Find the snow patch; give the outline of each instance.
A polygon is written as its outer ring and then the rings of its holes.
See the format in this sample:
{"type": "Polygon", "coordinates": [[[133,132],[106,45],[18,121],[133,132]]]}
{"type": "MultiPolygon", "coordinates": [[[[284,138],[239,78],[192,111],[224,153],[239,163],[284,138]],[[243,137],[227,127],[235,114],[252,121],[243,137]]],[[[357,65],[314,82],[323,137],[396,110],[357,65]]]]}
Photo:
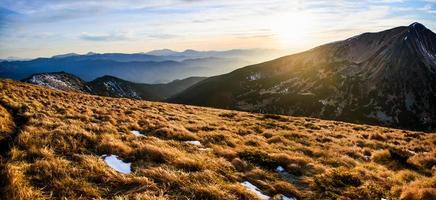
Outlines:
{"type": "Polygon", "coordinates": [[[385,112],[379,110],[374,113],[372,113],[369,115],[367,116],[369,117],[377,119],[382,122],[393,122],[393,120],[392,116],[387,115],[385,112]]]}
{"type": "Polygon", "coordinates": [[[364,159],[365,161],[369,161],[370,159],[370,157],[366,155],[365,154],[364,159]]]}
{"type": "Polygon", "coordinates": [[[416,152],[411,150],[407,150],[408,152],[414,155],[416,155],[416,152]]]}
{"type": "Polygon", "coordinates": [[[103,154],[102,157],[107,165],[108,165],[115,170],[121,173],[126,174],[130,174],[131,172],[131,163],[128,163],[124,162],[117,157],[119,156],[113,155],[107,156],[109,155],[103,154]]]}
{"type": "Polygon", "coordinates": [[[243,183],[240,183],[248,189],[256,194],[259,198],[263,200],[267,200],[271,198],[270,197],[262,193],[262,191],[254,185],[248,181],[244,181],[243,183]]]}
{"type": "Polygon", "coordinates": [[[59,77],[59,75],[53,74],[38,74],[38,75],[31,76],[33,77],[28,81],[31,83],[39,85],[48,87],[52,89],[56,89],[69,88],[78,89],[77,86],[72,85],[69,83],[62,80],[62,77],[59,77]]]}
{"type": "Polygon", "coordinates": [[[139,98],[140,98],[138,94],[134,91],[128,88],[127,87],[127,91],[122,88],[119,83],[110,81],[106,81],[102,83],[108,91],[112,91],[115,94],[121,97],[139,98]]]}
{"type": "Polygon", "coordinates": [[[328,100],[330,99],[325,99],[317,101],[319,102],[325,106],[327,105],[332,106],[334,106],[336,102],[334,102],[336,101],[332,99],[328,100]]]}
{"type": "Polygon", "coordinates": [[[134,130],[129,131],[136,136],[140,137],[144,137],[144,135],[139,132],[140,131],[134,130]]]}
{"type": "Polygon", "coordinates": [[[283,197],[280,199],[285,200],[298,200],[294,197],[288,197],[284,195],[280,195],[283,197]]]}
{"type": "Polygon", "coordinates": [[[247,77],[247,78],[249,81],[253,81],[257,80],[261,78],[261,74],[260,73],[257,73],[253,74],[247,77]]]}
{"type": "Polygon", "coordinates": [[[184,142],[190,144],[195,145],[200,145],[202,144],[198,141],[186,141],[184,142]]]}
{"type": "Polygon", "coordinates": [[[268,89],[261,89],[259,92],[260,95],[269,94],[287,94],[289,92],[289,88],[287,87],[283,87],[283,83],[282,85],[281,83],[277,85],[268,89]]]}
{"type": "Polygon", "coordinates": [[[279,166],[274,170],[279,173],[285,172],[285,170],[282,166],[279,166]]]}

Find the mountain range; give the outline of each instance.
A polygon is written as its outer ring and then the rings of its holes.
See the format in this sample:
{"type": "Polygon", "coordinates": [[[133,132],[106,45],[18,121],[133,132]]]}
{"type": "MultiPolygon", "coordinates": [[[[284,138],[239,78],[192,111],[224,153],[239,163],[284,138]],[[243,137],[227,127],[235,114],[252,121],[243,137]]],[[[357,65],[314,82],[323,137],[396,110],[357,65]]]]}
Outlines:
{"type": "Polygon", "coordinates": [[[109,75],[118,77],[128,81],[143,83],[163,83],[178,79],[194,76],[211,76],[229,72],[242,66],[259,62],[264,59],[270,59],[275,57],[280,53],[276,50],[256,49],[236,49],[238,50],[218,51],[204,51],[188,50],[180,52],[169,50],[158,50],[145,53],[124,54],[122,53],[95,53],[91,52],[83,55],[72,53],[54,56],[49,58],[39,58],[30,60],[6,61],[0,61],[0,77],[20,80],[28,77],[33,74],[64,71],[79,77],[84,80],[89,81],[105,75],[109,75]]]}
{"type": "Polygon", "coordinates": [[[63,72],[56,72],[52,73],[47,73],[35,74],[21,81],[44,86],[54,89],[86,93],[103,96],[116,97],[120,97],[138,99],[157,101],[162,101],[170,97],[175,95],[205,78],[206,77],[192,77],[181,80],[175,80],[169,83],[163,84],[151,84],[135,83],[111,76],[107,76],[100,77],[92,81],[87,82],[76,76],[63,72]]]}
{"type": "MultiPolygon", "coordinates": [[[[436,34],[418,22],[409,25],[373,33],[365,33],[340,41],[329,43],[306,51],[238,69],[226,74],[208,78],[198,77],[190,78],[163,84],[143,84],[135,83],[112,76],[104,76],[88,82],[67,73],[58,73],[40,74],[24,80],[44,86],[44,81],[31,81],[49,77],[51,84],[45,84],[61,90],[75,90],[99,95],[161,101],[255,112],[313,117],[359,123],[372,124],[410,129],[431,130],[436,128],[436,34]],[[66,83],[60,84],[50,79],[54,78],[66,83]]],[[[224,57],[228,54],[236,55],[236,52],[198,52],[191,50],[177,52],[166,49],[141,54],[142,58],[197,56],[201,54],[213,54],[224,57]]],[[[65,55],[72,65],[80,63],[84,56],[87,62],[93,57],[111,57],[111,62],[128,61],[132,55],[120,54],[98,54],[90,53],[86,55],[65,55]]],[[[109,74],[106,67],[101,67],[102,72],[109,74]]],[[[138,74],[132,68],[131,74],[138,74]]],[[[52,59],[64,59],[64,56],[52,59]]],[[[184,60],[183,62],[198,62],[194,61],[184,60]]]]}
{"type": "Polygon", "coordinates": [[[436,128],[436,34],[419,23],[414,23],[409,26],[404,26],[374,33],[364,33],[348,39],[323,45],[307,51],[283,57],[270,61],[238,69],[230,73],[209,78],[202,81],[170,99],[171,102],[257,112],[316,117],[320,118],[407,128],[432,129],[436,128]]]}

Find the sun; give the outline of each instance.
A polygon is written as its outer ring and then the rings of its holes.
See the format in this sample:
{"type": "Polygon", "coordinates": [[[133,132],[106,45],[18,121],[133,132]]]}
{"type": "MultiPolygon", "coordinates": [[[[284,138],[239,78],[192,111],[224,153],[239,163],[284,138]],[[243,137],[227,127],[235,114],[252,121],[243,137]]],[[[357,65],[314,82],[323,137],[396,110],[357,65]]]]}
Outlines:
{"type": "Polygon", "coordinates": [[[314,25],[312,18],[309,14],[295,13],[289,13],[287,14],[275,16],[271,25],[271,29],[273,33],[277,38],[279,43],[284,46],[295,45],[300,45],[307,41],[310,36],[310,32],[314,25]]]}

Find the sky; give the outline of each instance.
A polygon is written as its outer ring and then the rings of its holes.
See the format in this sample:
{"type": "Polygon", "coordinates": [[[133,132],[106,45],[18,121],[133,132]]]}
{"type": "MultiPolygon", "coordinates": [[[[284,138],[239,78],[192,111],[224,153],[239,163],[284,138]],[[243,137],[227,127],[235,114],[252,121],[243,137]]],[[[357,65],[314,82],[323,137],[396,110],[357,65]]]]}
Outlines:
{"type": "Polygon", "coordinates": [[[24,58],[47,57],[64,53],[111,52],[134,53],[167,48],[180,51],[185,49],[214,50],[256,48],[281,49],[291,53],[306,50],[325,43],[345,39],[364,32],[375,32],[399,26],[406,26],[414,22],[420,22],[436,33],[436,0],[264,0],[94,0],[0,0],[0,58],[15,57],[24,58]]]}

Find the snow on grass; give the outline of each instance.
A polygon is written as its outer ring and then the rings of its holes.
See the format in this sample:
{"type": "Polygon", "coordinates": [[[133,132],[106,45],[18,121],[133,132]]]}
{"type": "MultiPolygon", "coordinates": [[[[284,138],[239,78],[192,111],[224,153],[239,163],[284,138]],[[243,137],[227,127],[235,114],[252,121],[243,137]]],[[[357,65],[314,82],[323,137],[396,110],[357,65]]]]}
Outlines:
{"type": "Polygon", "coordinates": [[[101,156],[104,158],[105,163],[115,170],[121,173],[128,174],[132,173],[131,172],[131,163],[126,163],[119,159],[118,160],[118,156],[114,155],[111,155],[109,156],[105,154],[101,156]]]}
{"type": "Polygon", "coordinates": [[[140,137],[144,137],[144,135],[139,132],[140,131],[134,130],[129,131],[136,136],[140,137]]]}
{"type": "Polygon", "coordinates": [[[298,200],[294,197],[288,197],[284,195],[280,195],[283,197],[280,199],[285,200],[298,200]]]}
{"type": "Polygon", "coordinates": [[[255,73],[251,75],[246,78],[250,81],[254,81],[260,79],[262,75],[259,73],[255,73]]]}
{"type": "Polygon", "coordinates": [[[254,185],[248,181],[244,181],[243,183],[240,183],[248,189],[256,194],[259,198],[263,200],[267,200],[271,198],[270,197],[262,193],[262,191],[254,185]]]}
{"type": "Polygon", "coordinates": [[[64,87],[64,88],[68,88],[72,87],[68,82],[64,82],[61,77],[58,76],[60,75],[52,74],[37,74],[39,75],[34,75],[30,81],[32,83],[39,85],[46,86],[53,89],[58,89],[64,87]]]}
{"type": "Polygon", "coordinates": [[[115,81],[116,82],[108,81],[103,82],[103,83],[106,89],[111,91],[119,96],[124,97],[136,98],[140,98],[138,94],[135,91],[128,87],[122,87],[119,82],[115,81]]]}
{"type": "Polygon", "coordinates": [[[368,116],[368,117],[377,119],[382,122],[393,122],[393,118],[384,112],[379,110],[374,113],[374,112],[369,115],[368,116]]]}
{"type": "Polygon", "coordinates": [[[285,170],[282,166],[279,166],[274,170],[279,173],[285,172],[285,170]]]}
{"type": "Polygon", "coordinates": [[[200,145],[202,144],[198,141],[186,141],[184,142],[190,144],[195,145],[200,145]]]}

